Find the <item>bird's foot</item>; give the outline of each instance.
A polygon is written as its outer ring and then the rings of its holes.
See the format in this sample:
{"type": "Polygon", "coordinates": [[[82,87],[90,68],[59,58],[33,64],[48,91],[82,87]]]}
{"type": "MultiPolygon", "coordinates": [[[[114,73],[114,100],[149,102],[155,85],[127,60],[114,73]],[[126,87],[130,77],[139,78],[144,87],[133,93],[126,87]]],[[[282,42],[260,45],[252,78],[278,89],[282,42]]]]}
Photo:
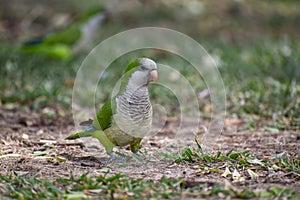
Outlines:
{"type": "Polygon", "coordinates": [[[114,152],[109,152],[111,153],[107,153],[110,157],[109,158],[106,162],[106,165],[109,165],[115,162],[116,158],[116,157],[114,152]]]}
{"type": "Polygon", "coordinates": [[[133,159],[134,159],[139,162],[144,162],[145,160],[145,156],[139,151],[135,151],[135,153],[134,151],[132,155],[133,159]]]}
{"type": "Polygon", "coordinates": [[[107,166],[108,165],[118,162],[122,163],[126,162],[126,156],[125,156],[121,154],[118,155],[120,156],[116,156],[114,152],[111,152],[107,154],[111,157],[106,161],[107,166]]]}
{"type": "Polygon", "coordinates": [[[145,156],[138,150],[132,153],[134,153],[134,154],[140,157],[141,157],[145,156]]]}

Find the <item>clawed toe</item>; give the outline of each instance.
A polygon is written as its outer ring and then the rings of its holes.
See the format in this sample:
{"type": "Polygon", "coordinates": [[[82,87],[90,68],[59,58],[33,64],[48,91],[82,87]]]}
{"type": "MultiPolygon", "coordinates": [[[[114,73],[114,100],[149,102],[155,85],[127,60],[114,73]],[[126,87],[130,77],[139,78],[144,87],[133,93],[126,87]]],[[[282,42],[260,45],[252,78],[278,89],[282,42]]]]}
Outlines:
{"type": "Polygon", "coordinates": [[[107,166],[108,165],[112,163],[116,160],[116,156],[115,156],[114,152],[111,152],[107,154],[111,157],[106,161],[107,166]]]}
{"type": "Polygon", "coordinates": [[[121,154],[118,156],[116,156],[114,152],[110,152],[110,153],[107,154],[111,157],[106,161],[107,166],[108,165],[109,165],[113,163],[118,162],[122,163],[126,162],[127,159],[125,158],[127,157],[121,154]]]}

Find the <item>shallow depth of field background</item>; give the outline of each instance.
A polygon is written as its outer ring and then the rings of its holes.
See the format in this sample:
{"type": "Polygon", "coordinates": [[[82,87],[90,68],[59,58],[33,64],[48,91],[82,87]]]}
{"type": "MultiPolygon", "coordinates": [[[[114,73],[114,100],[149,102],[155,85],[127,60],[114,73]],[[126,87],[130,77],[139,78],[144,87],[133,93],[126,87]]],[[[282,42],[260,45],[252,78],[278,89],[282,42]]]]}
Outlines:
{"type": "MultiPolygon", "coordinates": [[[[279,1],[245,1],[241,0],[231,1],[181,0],[167,1],[162,0],[90,1],[34,1],[0,0],[0,75],[0,143],[3,147],[0,151],[0,155],[13,154],[18,151],[18,147],[8,148],[7,144],[15,144],[14,138],[26,139],[27,137],[49,139],[46,132],[36,132],[35,127],[51,126],[56,134],[49,136],[53,140],[66,134],[65,122],[72,127],[71,105],[72,101],[72,88],[76,73],[89,51],[81,51],[68,60],[61,60],[37,54],[27,54],[21,51],[21,46],[29,40],[47,35],[77,22],[80,14],[94,6],[101,4],[109,11],[109,15],[103,24],[95,40],[95,45],[113,35],[132,28],[153,26],[173,29],[188,35],[200,43],[217,63],[226,91],[226,121],[227,131],[234,135],[223,148],[237,150],[230,144],[236,139],[235,133],[243,132],[258,136],[248,148],[256,150],[256,145],[267,135],[278,138],[279,143],[266,144],[263,153],[253,157],[258,158],[255,162],[247,163],[248,153],[232,154],[228,153],[225,160],[231,171],[236,168],[251,167],[255,172],[266,171],[271,167],[288,174],[282,181],[270,178],[263,178],[256,182],[247,182],[232,186],[225,185],[216,187],[205,182],[196,183],[189,179],[184,182],[173,179],[160,179],[167,189],[175,193],[175,197],[166,191],[157,189],[163,187],[158,183],[139,182],[140,188],[134,184],[135,176],[123,180],[121,176],[116,176],[114,180],[106,179],[109,173],[93,182],[84,175],[77,179],[70,179],[59,182],[57,188],[50,191],[41,189],[41,193],[30,192],[30,186],[40,183],[47,188],[47,184],[43,177],[25,179],[19,176],[7,178],[10,171],[15,170],[5,168],[4,158],[0,158],[1,166],[4,170],[0,170],[0,190],[9,197],[20,198],[23,194],[24,198],[41,197],[68,198],[71,191],[80,191],[79,198],[97,197],[97,192],[90,194],[82,191],[91,189],[93,184],[110,184],[111,188],[100,188],[104,190],[114,190],[119,198],[149,197],[160,198],[173,198],[183,197],[182,191],[190,191],[192,197],[211,197],[216,195],[220,198],[228,196],[240,198],[264,197],[273,198],[278,197],[297,198],[296,191],[300,189],[299,183],[300,163],[299,155],[300,99],[300,4],[297,0],[279,1]],[[257,165],[257,160],[277,156],[288,155],[277,164],[265,161],[257,165]],[[20,186],[25,181],[30,182],[28,188],[20,186]],[[265,193],[259,193],[259,188],[262,183],[265,193]],[[272,152],[276,150],[275,154],[268,155],[268,148],[272,152]],[[71,188],[63,189],[68,184],[72,184],[71,188]],[[21,126],[34,128],[24,130],[21,126]],[[83,189],[77,185],[88,185],[83,189]],[[289,188],[289,180],[294,183],[289,188]],[[286,150],[284,145],[291,145],[286,150]],[[14,187],[7,187],[10,183],[14,187]],[[233,166],[234,161],[239,163],[233,166]],[[125,185],[120,186],[118,182],[125,185]]],[[[140,50],[122,56],[113,63],[105,79],[107,85],[100,94],[96,94],[98,104],[100,105],[109,99],[113,87],[129,59],[139,56],[150,57],[160,63],[176,67],[192,84],[199,97],[201,116],[209,119],[212,108],[202,77],[195,74],[189,63],[177,56],[167,52],[155,50],[140,50]]],[[[195,177],[216,174],[220,176],[225,169],[214,164],[225,161],[216,157],[205,157],[200,153],[191,152],[186,149],[177,161],[187,161],[181,166],[190,166],[189,162],[202,170],[195,172],[195,177]],[[215,166],[219,170],[212,170],[215,166]]],[[[163,87],[151,85],[151,100],[166,107],[168,120],[178,117],[179,109],[178,102],[172,93],[163,87]]],[[[22,159],[18,157],[6,162],[12,163],[22,159]]],[[[107,197],[111,197],[111,193],[104,193],[107,197]]],[[[28,172],[21,167],[19,171],[28,172]]],[[[183,175],[179,172],[177,178],[183,175]]],[[[58,158],[57,163],[61,163],[58,158]]]]}

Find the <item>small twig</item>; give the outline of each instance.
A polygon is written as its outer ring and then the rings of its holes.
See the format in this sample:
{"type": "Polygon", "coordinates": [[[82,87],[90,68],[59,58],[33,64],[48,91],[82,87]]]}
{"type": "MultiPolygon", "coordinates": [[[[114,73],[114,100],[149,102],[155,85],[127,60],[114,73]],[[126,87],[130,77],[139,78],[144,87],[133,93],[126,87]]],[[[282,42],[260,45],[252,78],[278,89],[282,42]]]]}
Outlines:
{"type": "Polygon", "coordinates": [[[60,141],[60,142],[53,140],[41,140],[37,141],[31,140],[24,140],[26,141],[22,141],[26,144],[35,144],[39,145],[52,144],[63,146],[73,146],[77,145],[81,147],[84,147],[84,144],[81,142],[68,142],[60,141]]]}

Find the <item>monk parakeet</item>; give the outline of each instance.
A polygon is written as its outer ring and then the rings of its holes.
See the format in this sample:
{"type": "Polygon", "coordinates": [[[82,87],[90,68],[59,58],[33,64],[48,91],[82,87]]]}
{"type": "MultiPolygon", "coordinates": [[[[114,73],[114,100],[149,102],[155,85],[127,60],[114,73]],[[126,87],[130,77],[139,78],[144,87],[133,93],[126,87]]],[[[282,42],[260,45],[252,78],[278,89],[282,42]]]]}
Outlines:
{"type": "Polygon", "coordinates": [[[49,57],[58,59],[63,60],[68,60],[72,57],[74,52],[78,52],[82,50],[86,50],[91,47],[96,35],[99,33],[99,29],[102,23],[106,18],[109,12],[102,7],[97,7],[87,10],[81,17],[81,19],[76,23],[62,30],[55,32],[51,33],[44,38],[40,38],[26,42],[21,48],[23,52],[31,54],[38,54],[45,55],[49,57]]]}
{"type": "Polygon", "coordinates": [[[75,139],[81,137],[86,137],[91,136],[97,138],[104,147],[106,151],[113,160],[114,155],[112,151],[115,146],[120,146],[120,147],[129,145],[132,152],[136,153],[139,149],[141,140],[150,130],[152,119],[152,108],[149,97],[148,84],[151,82],[156,81],[158,77],[156,64],[153,60],[146,58],[139,58],[131,61],[128,65],[122,77],[119,92],[112,100],[103,105],[94,120],[83,122],[79,125],[86,125],[89,127],[82,131],[73,134],[65,139],[75,139]]]}

